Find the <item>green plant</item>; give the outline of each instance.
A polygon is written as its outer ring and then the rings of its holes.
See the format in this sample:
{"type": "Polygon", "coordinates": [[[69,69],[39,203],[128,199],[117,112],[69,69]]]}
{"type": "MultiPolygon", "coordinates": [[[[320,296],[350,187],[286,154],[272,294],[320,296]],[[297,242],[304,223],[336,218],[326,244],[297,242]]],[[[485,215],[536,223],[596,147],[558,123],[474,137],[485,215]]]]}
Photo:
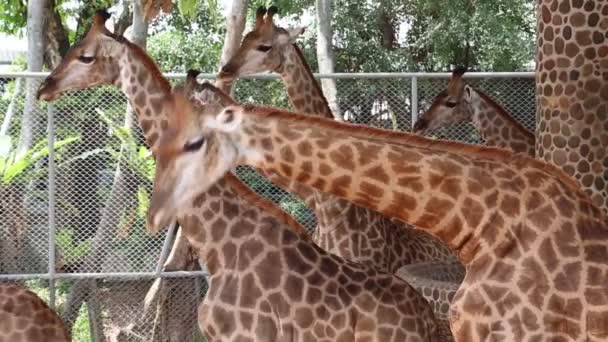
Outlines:
{"type": "MultiPolygon", "coordinates": [[[[44,139],[40,141],[32,148],[22,155],[17,155],[12,145],[10,136],[0,136],[0,184],[4,186],[10,185],[16,182],[21,182],[30,180],[36,173],[26,172],[41,159],[49,155],[48,139],[44,139]]],[[[56,142],[52,145],[57,152],[67,145],[79,139],[78,137],[70,137],[56,142]]]]}
{"type": "Polygon", "coordinates": [[[84,259],[84,257],[88,255],[91,249],[91,240],[86,240],[76,244],[72,231],[66,229],[62,229],[57,232],[56,237],[56,244],[60,253],[63,257],[64,264],[73,264],[78,262],[84,259]]]}

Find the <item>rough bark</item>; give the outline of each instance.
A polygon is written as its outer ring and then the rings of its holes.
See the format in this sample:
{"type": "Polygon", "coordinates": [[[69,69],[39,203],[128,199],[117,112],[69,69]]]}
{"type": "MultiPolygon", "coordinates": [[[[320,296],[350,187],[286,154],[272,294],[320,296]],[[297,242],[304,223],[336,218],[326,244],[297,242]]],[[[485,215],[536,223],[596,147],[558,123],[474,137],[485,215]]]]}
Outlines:
{"type": "MultiPolygon", "coordinates": [[[[317,26],[317,56],[320,73],[334,73],[334,59],[332,41],[333,33],[331,28],[332,8],[331,10],[332,0],[316,0],[316,6],[317,12],[316,16],[317,26]]],[[[328,102],[330,108],[335,118],[342,121],[342,118],[338,102],[336,82],[335,79],[321,79],[321,83],[324,94],[328,102]]]]}
{"type": "Polygon", "coordinates": [[[61,18],[59,14],[55,9],[55,0],[49,0],[47,3],[47,7],[44,14],[47,27],[44,31],[45,36],[44,41],[44,63],[48,69],[52,70],[60,63],[62,58],[69,48],[69,42],[67,34],[61,21],[61,18]]]}
{"type": "Polygon", "coordinates": [[[604,62],[607,52],[604,23],[608,21],[607,6],[594,6],[595,2],[589,2],[592,6],[572,5],[568,1],[537,0],[537,49],[536,82],[537,104],[536,156],[540,159],[554,164],[579,181],[594,203],[608,212],[608,85],[605,81],[605,76],[608,72],[608,64],[604,62]]]}
{"type": "Polygon", "coordinates": [[[220,60],[220,67],[227,63],[230,58],[234,55],[240,44],[245,26],[247,10],[249,1],[247,0],[233,0],[230,13],[227,18],[226,32],[222,54],[220,60]]]}
{"type": "Polygon", "coordinates": [[[389,9],[382,3],[378,16],[378,24],[381,34],[381,44],[384,49],[391,50],[396,47],[396,33],[394,24],[394,20],[387,11],[389,9]]]}
{"type": "MultiPolygon", "coordinates": [[[[27,65],[27,70],[33,72],[37,72],[42,71],[44,50],[44,31],[47,26],[45,20],[45,10],[48,8],[49,0],[28,1],[27,14],[27,36],[28,42],[27,65]]],[[[22,155],[33,146],[34,140],[40,124],[38,114],[39,107],[36,98],[36,93],[38,85],[40,81],[36,78],[26,78],[26,96],[23,116],[21,123],[21,129],[19,141],[17,147],[17,155],[22,155]]]]}

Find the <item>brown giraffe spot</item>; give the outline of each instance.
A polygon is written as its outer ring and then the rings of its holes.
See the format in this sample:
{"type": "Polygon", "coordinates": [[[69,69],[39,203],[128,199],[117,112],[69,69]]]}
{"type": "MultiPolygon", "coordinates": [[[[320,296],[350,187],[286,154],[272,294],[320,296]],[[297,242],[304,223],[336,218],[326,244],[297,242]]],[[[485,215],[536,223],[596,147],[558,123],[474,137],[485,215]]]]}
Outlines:
{"type": "Polygon", "coordinates": [[[350,185],[352,181],[351,176],[347,175],[343,175],[334,179],[331,185],[331,191],[329,191],[339,197],[341,196],[345,196],[346,195],[350,185]]]}
{"type": "Polygon", "coordinates": [[[361,198],[366,201],[373,201],[378,198],[382,197],[383,193],[384,195],[384,191],[382,188],[375,185],[371,183],[364,181],[360,183],[360,187],[361,191],[360,191],[356,194],[361,198]]]}
{"type": "Polygon", "coordinates": [[[272,246],[278,246],[279,242],[279,237],[280,231],[274,228],[273,226],[269,225],[265,225],[260,227],[259,228],[259,233],[262,239],[267,245],[272,246]]]}
{"type": "Polygon", "coordinates": [[[269,295],[268,298],[269,303],[272,303],[272,308],[273,313],[277,313],[281,317],[288,317],[290,314],[290,307],[291,309],[290,303],[288,303],[282,293],[277,291],[269,295]]]}
{"type": "Polygon", "coordinates": [[[504,195],[502,199],[500,208],[504,214],[505,214],[509,217],[515,217],[519,216],[520,210],[520,202],[518,198],[514,196],[510,195],[504,195]]]}
{"type": "Polygon", "coordinates": [[[284,126],[279,126],[278,128],[279,132],[278,133],[284,138],[288,141],[296,141],[301,139],[303,134],[299,132],[295,129],[284,126]]]}
{"type": "Polygon", "coordinates": [[[302,301],[303,297],[303,293],[304,283],[302,279],[294,276],[290,275],[286,278],[285,289],[287,296],[291,299],[290,303],[302,301]]]}
{"type": "Polygon", "coordinates": [[[211,225],[211,231],[212,241],[214,242],[218,242],[225,236],[227,223],[224,219],[220,217],[215,220],[211,225]]]}
{"type": "Polygon", "coordinates": [[[601,245],[588,245],[584,247],[586,258],[589,262],[593,262],[600,263],[605,262],[608,258],[608,250],[607,246],[601,245]]]}
{"type": "Polygon", "coordinates": [[[225,262],[224,267],[228,269],[236,269],[237,267],[236,262],[236,258],[232,257],[236,255],[236,253],[237,249],[235,244],[231,242],[227,242],[222,248],[222,252],[225,257],[224,262],[225,262]]]}
{"type": "Polygon", "coordinates": [[[327,256],[322,258],[320,265],[320,271],[324,274],[329,277],[331,277],[335,276],[339,269],[338,264],[330,257],[327,256]]]}
{"type": "Polygon", "coordinates": [[[280,164],[281,172],[288,178],[292,177],[293,173],[293,169],[291,165],[284,163],[281,162],[280,164]]]}
{"type": "Polygon", "coordinates": [[[366,170],[363,175],[364,177],[368,177],[372,179],[376,180],[381,183],[385,183],[389,182],[389,176],[381,166],[376,166],[376,167],[366,170]]]}
{"type": "Polygon", "coordinates": [[[237,296],[239,292],[238,283],[238,279],[234,276],[228,275],[224,277],[224,280],[219,297],[222,302],[226,304],[235,305],[237,301],[237,296]]]}
{"type": "Polygon", "coordinates": [[[328,164],[322,163],[319,166],[319,171],[322,176],[326,176],[330,174],[331,174],[332,170],[330,166],[328,164]]]}
{"type": "Polygon", "coordinates": [[[301,141],[297,146],[298,154],[302,156],[307,157],[312,156],[312,145],[307,141],[301,141]]]}
{"type": "Polygon", "coordinates": [[[604,311],[600,312],[588,312],[586,321],[587,325],[587,329],[594,334],[599,337],[606,338],[608,335],[608,312],[604,311]]]}
{"type": "Polygon", "coordinates": [[[526,293],[531,304],[537,307],[541,307],[542,306],[549,289],[548,281],[544,271],[537,261],[531,258],[527,258],[522,264],[522,268],[520,272],[520,276],[517,282],[517,284],[521,291],[526,293]]]}
{"type": "Polygon", "coordinates": [[[293,152],[289,146],[285,146],[281,148],[280,153],[281,157],[285,162],[289,163],[293,163],[295,160],[295,156],[293,152]]]}
{"type": "Polygon", "coordinates": [[[267,341],[275,341],[277,336],[277,327],[272,319],[261,314],[258,318],[256,326],[256,336],[263,336],[269,340],[267,341]]]}
{"type": "Polygon", "coordinates": [[[238,255],[236,260],[237,264],[238,271],[244,271],[251,266],[251,261],[255,259],[262,251],[263,247],[262,243],[254,239],[249,239],[244,242],[238,250],[238,255]]]}
{"type": "Polygon", "coordinates": [[[471,227],[477,227],[481,221],[482,217],[483,217],[484,209],[479,202],[474,199],[467,197],[463,202],[462,206],[461,211],[467,224],[471,227]]]}
{"type": "Polygon", "coordinates": [[[297,246],[298,251],[304,258],[312,263],[316,263],[319,257],[319,255],[317,251],[309,244],[303,242],[299,242],[297,246]]]}
{"type": "Polygon", "coordinates": [[[230,336],[235,327],[236,322],[233,313],[229,312],[218,306],[213,306],[211,314],[213,322],[215,323],[219,330],[219,334],[226,336],[230,336]]]}
{"type": "Polygon", "coordinates": [[[305,301],[309,304],[314,304],[319,303],[323,296],[322,292],[318,289],[313,287],[308,286],[305,301]]]}
{"type": "Polygon", "coordinates": [[[462,191],[460,180],[456,178],[446,178],[441,185],[440,190],[441,192],[446,194],[452,198],[455,199],[459,197],[461,195],[462,191]]]}
{"type": "Polygon", "coordinates": [[[330,152],[329,155],[330,159],[336,164],[334,165],[344,169],[351,170],[355,169],[354,159],[354,155],[353,151],[351,147],[347,145],[342,145],[337,149],[330,152]]]}
{"type": "MultiPolygon", "coordinates": [[[[289,248],[284,251],[286,263],[288,269],[298,273],[299,274],[306,274],[314,268],[307,262],[306,262],[298,252],[292,248],[289,248]]],[[[309,281],[310,283],[310,278],[309,281]]]]}
{"type": "MultiPolygon", "coordinates": [[[[259,277],[260,283],[264,289],[271,289],[279,286],[281,280],[282,274],[281,256],[279,252],[269,252],[256,267],[256,273],[259,277]]],[[[289,266],[289,259],[287,255],[286,256],[289,266]]]]}

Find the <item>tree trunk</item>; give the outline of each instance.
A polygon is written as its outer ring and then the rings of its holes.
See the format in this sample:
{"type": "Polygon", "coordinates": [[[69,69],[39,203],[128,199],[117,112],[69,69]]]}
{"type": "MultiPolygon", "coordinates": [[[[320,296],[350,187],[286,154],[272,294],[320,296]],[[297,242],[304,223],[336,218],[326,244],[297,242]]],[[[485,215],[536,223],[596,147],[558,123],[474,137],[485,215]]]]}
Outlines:
{"type": "Polygon", "coordinates": [[[608,85],[602,76],[608,74],[608,65],[605,61],[608,51],[603,23],[607,21],[606,6],[600,6],[595,2],[569,1],[537,0],[537,60],[536,73],[537,107],[536,156],[540,159],[553,163],[578,180],[595,204],[608,212],[608,85]]]}
{"type": "MultiPolygon", "coordinates": [[[[332,39],[333,35],[331,27],[332,15],[332,0],[316,0],[317,16],[317,56],[320,73],[334,73],[334,59],[332,43],[332,39]]],[[[335,118],[342,121],[342,118],[338,102],[337,94],[336,79],[321,79],[321,83],[324,94],[328,102],[330,108],[335,118]]]]}
{"type": "MultiPolygon", "coordinates": [[[[235,53],[241,42],[246,22],[246,17],[249,0],[233,0],[230,13],[227,18],[226,33],[222,54],[220,60],[219,68],[226,64],[235,53]]],[[[216,82],[216,86],[223,91],[232,95],[232,82],[227,83],[223,82],[216,82]]]]}
{"type": "MultiPolygon", "coordinates": [[[[27,65],[27,70],[33,72],[37,72],[42,71],[44,50],[44,31],[47,26],[45,22],[45,10],[48,9],[49,0],[37,0],[35,1],[29,1],[27,6],[27,36],[28,42],[27,65]]],[[[36,93],[40,80],[36,78],[26,78],[26,96],[23,116],[21,122],[21,129],[19,141],[17,148],[17,155],[21,156],[34,145],[34,136],[37,132],[40,126],[38,114],[38,103],[36,100],[36,93]]]]}
{"type": "Polygon", "coordinates": [[[23,84],[24,82],[23,78],[17,78],[15,81],[15,91],[12,97],[8,107],[0,129],[0,136],[8,134],[11,126],[11,122],[13,115],[14,117],[16,103],[20,97],[23,90],[23,84]]]}
{"type": "Polygon", "coordinates": [[[44,31],[45,36],[44,43],[44,64],[51,70],[55,68],[60,63],[62,58],[69,48],[69,43],[67,34],[61,21],[61,18],[59,14],[55,9],[55,0],[48,0],[44,15],[47,26],[44,31]]]}
{"type": "Polygon", "coordinates": [[[387,8],[386,4],[381,3],[381,7],[379,11],[378,21],[378,25],[382,36],[381,44],[384,49],[391,50],[395,48],[397,39],[396,38],[396,34],[394,26],[394,21],[387,11],[390,8],[387,8]]]}

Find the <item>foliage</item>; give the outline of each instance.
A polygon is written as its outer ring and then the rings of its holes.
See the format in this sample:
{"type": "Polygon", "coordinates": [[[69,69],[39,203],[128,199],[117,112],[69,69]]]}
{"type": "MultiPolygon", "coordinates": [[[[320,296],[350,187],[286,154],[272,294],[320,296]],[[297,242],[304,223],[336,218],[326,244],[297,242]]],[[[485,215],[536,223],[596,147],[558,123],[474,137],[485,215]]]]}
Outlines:
{"type": "Polygon", "coordinates": [[[58,250],[64,258],[64,264],[74,264],[78,262],[83,260],[89,253],[91,249],[91,240],[87,240],[80,242],[77,241],[70,230],[66,229],[60,229],[56,234],[56,243],[58,250]]]}
{"type": "Polygon", "coordinates": [[[27,18],[27,2],[20,0],[4,0],[0,2],[0,32],[4,32],[10,34],[15,34],[20,33],[21,29],[25,27],[27,18]]]}
{"type": "Polygon", "coordinates": [[[149,53],[163,71],[168,72],[184,72],[191,68],[195,68],[201,70],[216,70],[221,52],[222,40],[209,40],[207,34],[200,32],[192,33],[187,35],[179,31],[172,30],[160,33],[149,38],[147,45],[149,53]]]}
{"type": "MultiPolygon", "coordinates": [[[[25,181],[32,178],[35,173],[28,172],[35,163],[49,154],[48,140],[44,139],[40,141],[33,147],[21,156],[18,156],[11,143],[9,136],[2,136],[0,139],[0,184],[7,186],[17,182],[25,181]]],[[[56,151],[60,150],[64,146],[79,139],[75,137],[71,137],[66,139],[55,142],[53,146],[56,151]]]]}

